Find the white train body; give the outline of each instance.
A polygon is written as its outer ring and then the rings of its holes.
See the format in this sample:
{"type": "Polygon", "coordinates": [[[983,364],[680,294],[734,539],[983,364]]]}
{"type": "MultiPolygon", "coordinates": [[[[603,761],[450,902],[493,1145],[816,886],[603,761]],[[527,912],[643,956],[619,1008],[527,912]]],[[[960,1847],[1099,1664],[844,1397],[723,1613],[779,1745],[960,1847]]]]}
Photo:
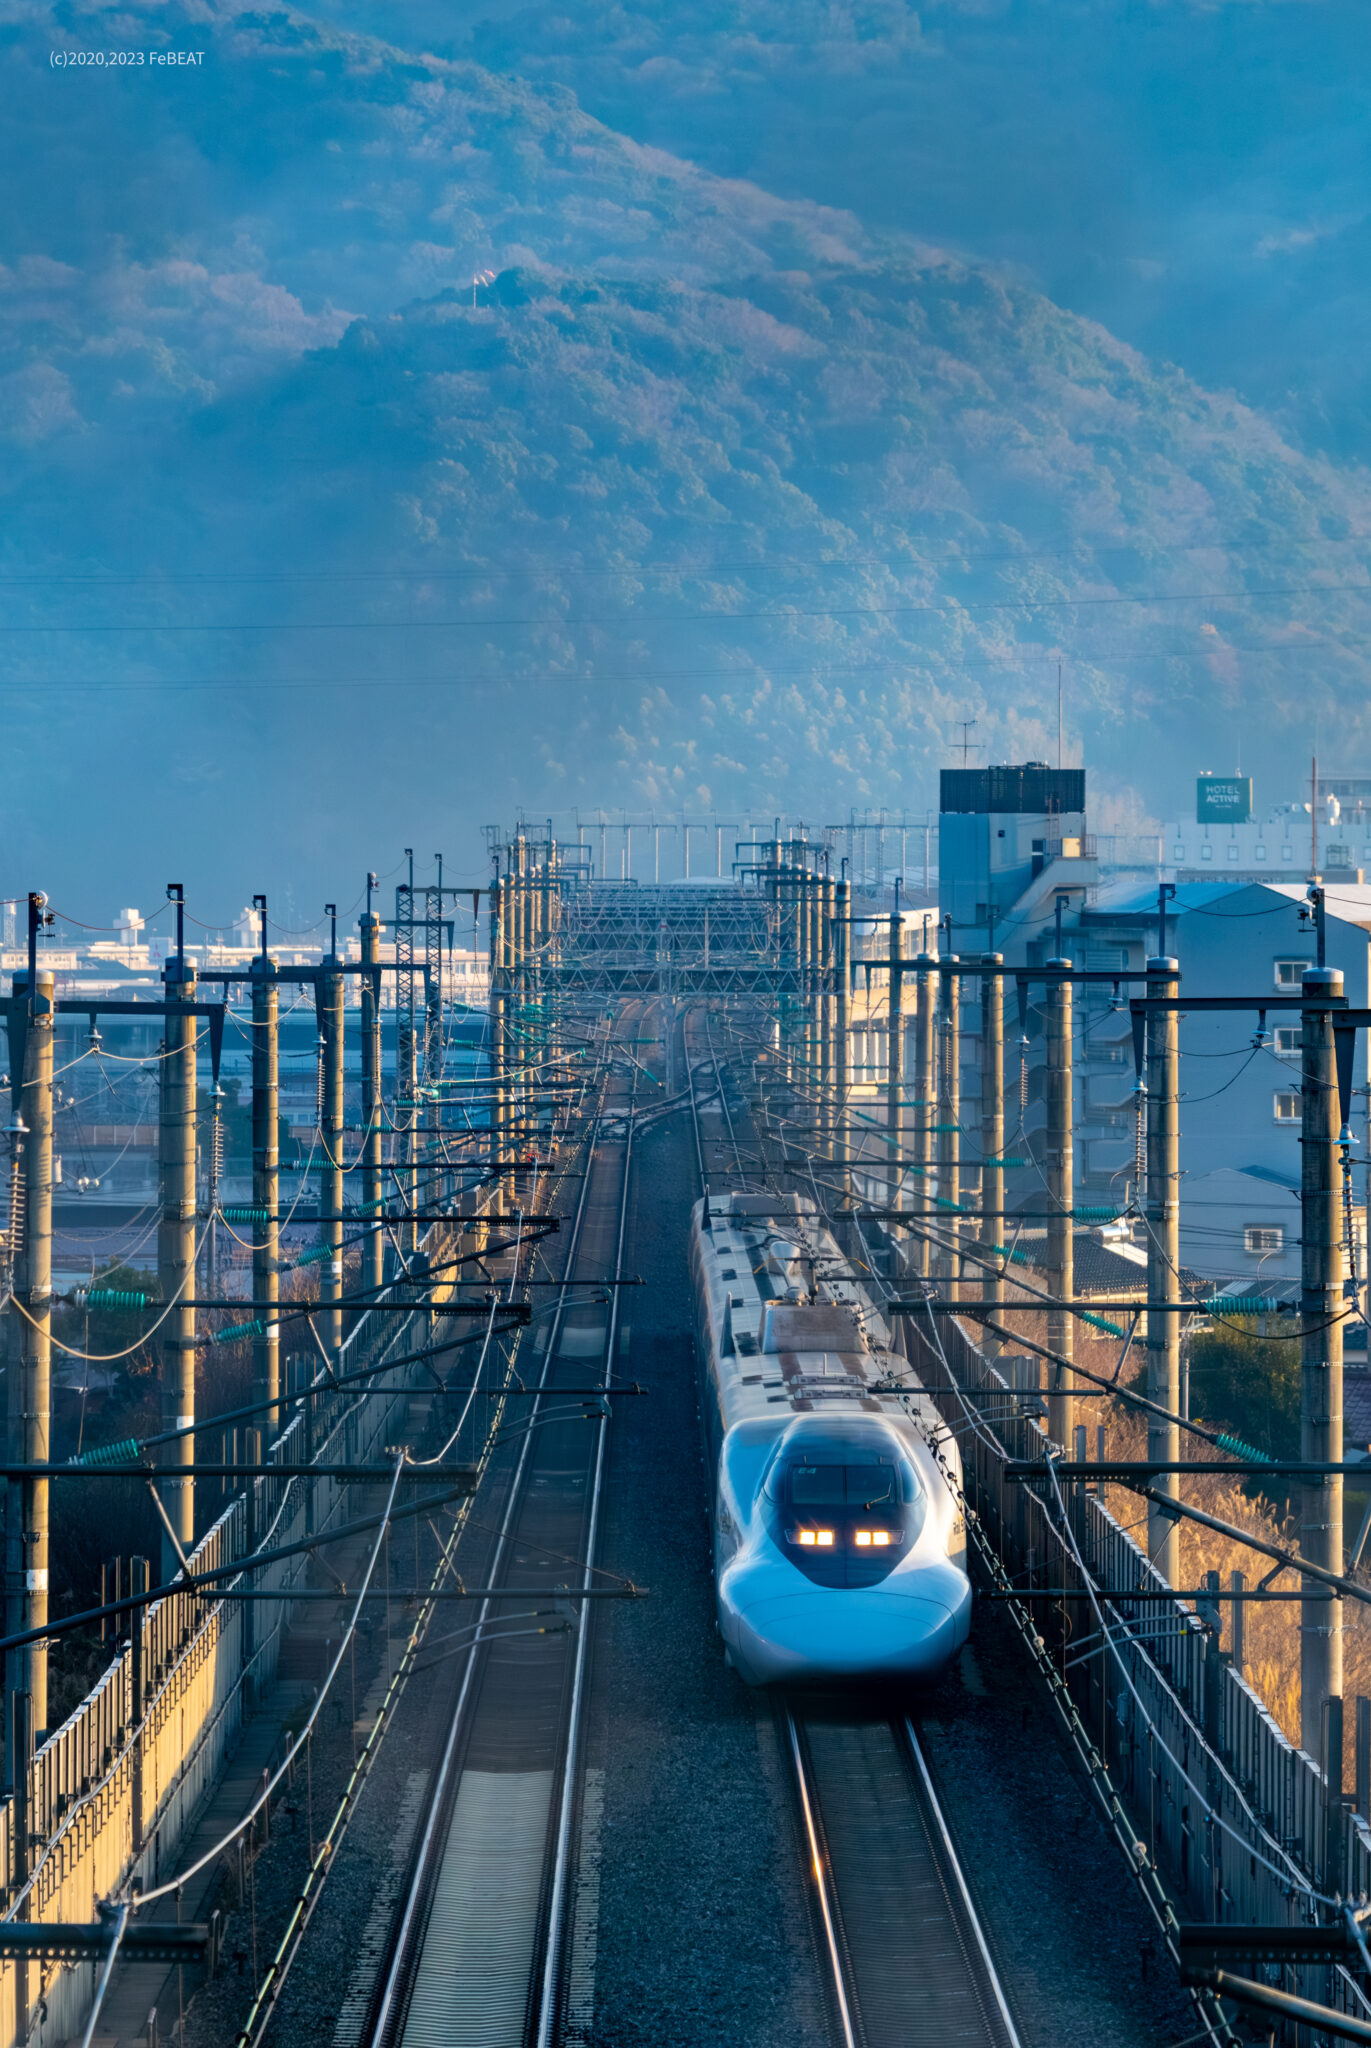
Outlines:
{"type": "MultiPolygon", "coordinates": [[[[961,1648],[970,1630],[971,1592],[965,1561],[965,1529],[956,1494],[922,1432],[939,1430],[940,1420],[905,1359],[889,1349],[886,1330],[811,1203],[796,1196],[713,1194],[693,1211],[691,1247],[706,1425],[715,1468],[714,1529],[719,1627],[733,1663],[748,1683],[916,1678],[933,1675],[961,1648]]],[[[958,1482],[957,1446],[943,1437],[940,1454],[958,1482]]]]}

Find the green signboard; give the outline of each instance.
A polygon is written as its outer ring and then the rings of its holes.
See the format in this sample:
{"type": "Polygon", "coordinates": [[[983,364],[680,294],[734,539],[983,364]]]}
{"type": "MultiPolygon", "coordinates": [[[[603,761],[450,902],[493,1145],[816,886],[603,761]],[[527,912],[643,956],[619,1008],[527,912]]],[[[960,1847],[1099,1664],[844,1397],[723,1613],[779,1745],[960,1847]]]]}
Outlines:
{"type": "Polygon", "coordinates": [[[1249,820],[1252,813],[1252,778],[1201,776],[1197,783],[1197,821],[1203,823],[1237,823],[1249,820]]]}

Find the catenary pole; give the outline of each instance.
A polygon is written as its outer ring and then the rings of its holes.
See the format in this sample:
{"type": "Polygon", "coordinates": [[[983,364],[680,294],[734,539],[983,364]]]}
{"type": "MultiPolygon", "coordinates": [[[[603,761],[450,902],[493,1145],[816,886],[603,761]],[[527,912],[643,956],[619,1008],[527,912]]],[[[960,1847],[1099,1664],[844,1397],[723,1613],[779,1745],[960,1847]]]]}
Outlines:
{"type": "MultiPolygon", "coordinates": [[[[197,1017],[167,1013],[159,1077],[159,1149],[160,1211],[158,1241],[158,1275],[162,1301],[179,1300],[163,1322],[161,1334],[161,1416],[163,1430],[188,1430],[195,1422],[196,1310],[183,1304],[193,1299],[196,1216],[197,1017]]],[[[164,1447],[160,1463],[177,1471],[158,1486],[167,1517],[184,1554],[194,1547],[193,1436],[185,1435],[164,1447]]],[[[168,887],[176,909],[176,951],[163,970],[167,1002],[194,1002],[196,978],[184,952],[184,902],[180,884],[168,887]]],[[[162,1578],[171,1579],[181,1565],[169,1530],[162,1530],[162,1578]]]]}
{"type": "MultiPolygon", "coordinates": [[[[1148,1012],[1146,1134],[1147,1299],[1151,1302],[1179,1302],[1179,1233],[1178,1012],[1173,1008],[1148,1012]]],[[[1148,1397],[1172,1417],[1180,1411],[1180,1315],[1150,1310],[1147,1316],[1146,1363],[1148,1397]]],[[[1169,1583],[1180,1584],[1179,1524],[1156,1502],[1148,1503],[1148,1550],[1151,1561],[1169,1583]]],[[[1147,1459],[1172,1463],[1180,1457],[1180,1425],[1153,1413],[1148,1416],[1147,1459]]],[[[1178,963],[1173,957],[1158,954],[1147,961],[1149,999],[1172,999],[1177,991],[1178,963]]],[[[1158,1475],[1155,1491],[1178,1499],[1180,1482],[1176,1475],[1158,1475]]]]}
{"type": "Polygon", "coordinates": [[[915,1083],[913,1091],[913,1143],[912,1209],[926,1224],[918,1235],[917,1270],[925,1279],[933,1272],[931,1242],[927,1225],[933,1214],[933,1192],[932,1181],[937,1110],[936,1069],[937,994],[938,982],[936,958],[925,949],[916,957],[916,978],[915,1083]]]}
{"type": "Polygon", "coordinates": [[[903,1123],[903,1056],[904,1022],[903,995],[904,971],[901,916],[897,909],[889,919],[887,1049],[887,1103],[888,1199],[893,1209],[903,1207],[902,1127],[903,1123]]]}
{"type": "MultiPolygon", "coordinates": [[[[940,975],[940,1013],[938,1021],[937,1164],[938,1197],[954,1205],[948,1213],[954,1218],[960,1202],[960,1124],[961,1102],[960,1065],[960,980],[958,956],[949,953],[943,964],[954,971],[940,975]]],[[[938,1264],[948,1283],[948,1298],[956,1299],[962,1260],[956,1250],[948,1249],[941,1254],[938,1264]]],[[[957,1232],[954,1223],[950,1241],[955,1244],[957,1232]]]]}
{"type": "Polygon", "coordinates": [[[362,1253],[362,1290],[379,1289],[384,1276],[384,1237],[380,1214],[383,1204],[382,1143],[382,1053],[380,999],[380,921],[370,908],[370,893],[376,878],[368,876],[368,907],[359,923],[363,969],[361,993],[363,1165],[363,1201],[367,1222],[362,1253]]]}
{"type": "Polygon", "coordinates": [[[253,1339],[253,1399],[260,1403],[275,1402],[280,1394],[279,1293],[279,996],[275,960],[268,954],[266,898],[258,895],[253,901],[261,916],[261,944],[251,966],[253,1203],[258,1213],[252,1225],[252,1270],[254,1318],[262,1327],[253,1339]]]}
{"type": "MultiPolygon", "coordinates": [[[[981,1147],[980,1204],[982,1212],[980,1239],[986,1254],[993,1257],[1003,1228],[1004,1190],[1004,1071],[1003,956],[991,952],[983,957],[981,983],[981,1147]]],[[[983,1277],[986,1297],[1000,1304],[1004,1299],[1003,1269],[998,1261],[985,1269],[983,1277]]],[[[999,1338],[987,1330],[980,1345],[986,1356],[997,1356],[1002,1347],[999,1338]]]]}
{"type": "MultiPolygon", "coordinates": [[[[340,1301],[343,1291],[344,1126],[345,1118],[344,1081],[345,1037],[344,978],[339,969],[336,938],[336,906],[325,906],[332,920],[329,958],[323,962],[319,987],[323,1071],[321,1147],[324,1161],[320,1179],[320,1209],[330,1220],[321,1226],[323,1241],[330,1251],[321,1271],[320,1302],[326,1305],[340,1301]]],[[[323,1340],[336,1365],[343,1343],[343,1314],[340,1308],[328,1307],[321,1320],[323,1340]]]]}
{"type": "MultiPolygon", "coordinates": [[[[1302,1015],[1301,1356],[1301,1458],[1310,1461],[1341,1461],[1343,1454],[1343,1259],[1337,1182],[1338,1092],[1331,1011],[1310,1008],[1302,1015]]],[[[1324,1703],[1341,1695],[1343,1679],[1342,1602],[1317,1599],[1317,1582],[1305,1580],[1301,1620],[1301,1747],[1317,1758],[1321,1753],[1324,1703]]],[[[1301,1553],[1315,1563],[1339,1574],[1343,1569],[1343,1480],[1339,1474],[1305,1481],[1301,1490],[1301,1553]]],[[[1341,971],[1317,965],[1302,976],[1302,995],[1334,1001],[1344,993],[1341,971]]]]}
{"type": "MultiPolygon", "coordinates": [[[[1047,1269],[1054,1296],[1064,1301],[1074,1295],[1073,1195],[1073,1074],[1072,1051],[1073,1000],[1069,958],[1059,957],[1047,963],[1063,975],[1048,985],[1046,1005],[1046,1165],[1048,1186],[1047,1269]]],[[[1048,1431],[1054,1442],[1069,1448],[1073,1442],[1074,1408],[1074,1377],[1065,1366],[1052,1367],[1048,1403],[1048,1431]]],[[[1064,1360],[1074,1356],[1074,1318],[1070,1311],[1053,1309],[1048,1316],[1048,1345],[1064,1360]]]]}
{"type": "Polygon", "coordinates": [[[834,1160],[845,1175],[849,1154],[848,1134],[850,1079],[850,965],[851,927],[849,921],[850,886],[845,875],[835,885],[835,915],[833,928],[835,945],[834,976],[835,1015],[834,1032],[835,1076],[834,1124],[835,1128],[834,1160]]]}
{"type": "MultiPolygon", "coordinates": [[[[14,1270],[15,1313],[10,1316],[8,1391],[8,1451],[11,1461],[46,1462],[50,1455],[50,1360],[53,1137],[53,1071],[55,981],[51,970],[36,966],[36,938],[46,899],[34,893],[29,899],[29,971],[16,978],[9,1016],[22,1026],[22,1064],[16,1059],[15,1030],[11,1028],[13,1135],[22,1147],[22,1240],[14,1270]]],[[[6,1620],[8,1633],[44,1626],[49,1616],[49,1483],[45,1478],[10,1481],[6,1489],[6,1620]]],[[[11,1654],[6,1673],[7,1691],[27,1695],[30,1732],[46,1730],[49,1658],[45,1644],[33,1644],[11,1654]]]]}

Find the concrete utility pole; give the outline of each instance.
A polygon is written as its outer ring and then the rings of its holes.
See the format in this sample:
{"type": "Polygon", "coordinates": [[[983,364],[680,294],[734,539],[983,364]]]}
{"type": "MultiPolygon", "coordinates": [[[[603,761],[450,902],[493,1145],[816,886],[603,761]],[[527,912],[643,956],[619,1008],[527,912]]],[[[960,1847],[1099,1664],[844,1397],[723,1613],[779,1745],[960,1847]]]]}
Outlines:
{"type": "Polygon", "coordinates": [[[396,977],[396,1040],[394,1097],[394,1123],[403,1165],[397,1177],[405,1215],[395,1228],[406,1264],[417,1247],[417,1226],[411,1218],[420,1206],[418,1162],[419,1149],[417,1096],[418,1082],[414,979],[414,865],[412,849],[406,848],[408,875],[406,902],[408,909],[408,946],[402,950],[398,907],[401,893],[397,888],[396,961],[408,960],[408,968],[396,977]]]}
{"type": "MultiPolygon", "coordinates": [[[[991,952],[983,957],[981,983],[981,1244],[987,1255],[993,1259],[1004,1228],[1004,1083],[1003,956],[991,952]]],[[[982,1269],[981,1286],[985,1298],[1002,1305],[1005,1286],[1000,1262],[982,1269]]],[[[998,1356],[1002,1341],[987,1329],[982,1336],[980,1349],[989,1357],[998,1356]]]]}
{"type": "MultiPolygon", "coordinates": [[[[162,1301],[193,1299],[196,1215],[197,1017],[169,1013],[166,1017],[163,1055],[159,1073],[159,1170],[161,1205],[158,1240],[158,1273],[162,1301]]],[[[163,1430],[187,1430],[195,1421],[196,1311],[178,1303],[161,1324],[161,1421],[163,1430]]],[[[180,1474],[159,1483],[163,1506],[183,1553],[189,1554],[194,1542],[194,1437],[183,1436],[163,1447],[161,1463],[180,1474]]],[[[163,970],[167,1002],[194,1002],[196,978],[184,951],[184,898],[181,884],[170,884],[167,891],[176,908],[176,951],[163,970]]],[[[163,1529],[161,1557],[163,1583],[176,1576],[181,1564],[170,1534],[163,1529]]]]}
{"type": "Polygon", "coordinates": [[[379,990],[380,924],[370,905],[377,877],[367,875],[367,908],[359,923],[361,947],[361,1021],[363,1156],[363,1204],[367,1221],[362,1257],[362,1289],[378,1289],[382,1283],[384,1267],[384,1233],[380,1218],[383,1202],[381,1104],[382,1060],[379,990]]]}
{"type": "MultiPolygon", "coordinates": [[[[937,1130],[938,1197],[955,1205],[960,1203],[960,981],[958,956],[948,953],[943,965],[953,970],[940,976],[940,1049],[937,1130]]],[[[946,1276],[948,1297],[957,1299],[961,1262],[957,1251],[943,1252],[938,1269],[946,1276]]],[[[947,1212],[952,1239],[956,1240],[959,1227],[955,1207],[947,1212]]]]}
{"type": "MultiPolygon", "coordinates": [[[[1145,1209],[1148,1224],[1147,1295],[1149,1302],[1179,1302],[1179,1229],[1178,1012],[1171,1008],[1147,1012],[1147,1135],[1145,1209]]],[[[1172,1414],[1180,1412],[1180,1313],[1148,1312],[1146,1352],[1148,1398],[1172,1414]]],[[[1153,1502],[1148,1509],[1148,1555],[1160,1573],[1172,1584],[1180,1583],[1179,1523],[1153,1502]]],[[[1181,1457],[1179,1424],[1149,1414],[1147,1459],[1172,1463],[1181,1457]]],[[[1178,983],[1178,961],[1162,953],[1147,960],[1147,998],[1175,999],[1178,983]]],[[[1158,1474],[1153,1480],[1154,1490],[1179,1499],[1179,1477],[1174,1474],[1158,1474]]]]}
{"type": "Polygon", "coordinates": [[[834,1105],[834,1027],[835,1005],[834,974],[835,944],[835,885],[830,875],[825,874],[821,886],[821,942],[820,983],[821,987],[820,1052],[821,1075],[820,1102],[821,1149],[831,1156],[833,1127],[836,1121],[834,1105]]]}
{"type": "Polygon", "coordinates": [[[805,1100],[818,1105],[818,1078],[820,1074],[820,880],[814,868],[805,868],[803,887],[803,921],[805,925],[805,1041],[805,1100]]]}
{"type": "MultiPolygon", "coordinates": [[[[259,1405],[280,1399],[279,1286],[279,1013],[276,962],[268,955],[266,897],[259,895],[253,898],[261,920],[261,948],[251,966],[252,1030],[251,1060],[253,1167],[253,1204],[260,1213],[253,1227],[253,1298],[255,1317],[263,1328],[253,1339],[253,1401],[259,1405]]],[[[278,1435],[284,1416],[273,1408],[263,1426],[278,1435]]]]}
{"type": "Polygon", "coordinates": [[[888,1199],[891,1207],[901,1208],[904,1177],[901,1156],[903,1112],[903,989],[904,973],[901,918],[897,910],[889,919],[887,1090],[888,1199]]]}
{"type": "MultiPolygon", "coordinates": [[[[343,1293],[344,1120],[345,986],[337,951],[337,907],[330,903],[325,909],[331,920],[330,954],[323,963],[319,986],[319,1017],[322,1065],[321,1140],[324,1161],[320,1177],[320,1208],[326,1217],[340,1219],[323,1224],[320,1236],[331,1254],[321,1270],[320,1304],[338,1303],[343,1293]]],[[[336,1364],[343,1341],[343,1312],[334,1306],[321,1317],[323,1342],[336,1364]]]]}
{"type": "Polygon", "coordinates": [[[489,893],[489,950],[488,1047],[491,1093],[490,1133],[492,1154],[497,1159],[502,1158],[506,1144],[504,1088],[505,1049],[504,1038],[504,996],[505,904],[497,857],[496,871],[489,893]]]}
{"type": "MultiPolygon", "coordinates": [[[[512,1002],[506,1012],[506,1057],[514,1078],[510,1108],[517,1130],[512,1149],[521,1155],[528,1140],[530,1109],[530,1040],[531,1014],[530,991],[531,950],[530,933],[531,897],[526,843],[521,836],[516,849],[512,928],[513,948],[511,980],[512,1002]]],[[[513,1203],[516,1184],[512,1173],[504,1186],[507,1199],[513,1203]]]]}
{"type": "MultiPolygon", "coordinates": [[[[1074,1295],[1073,1207],[1074,1203],[1072,1022],[1073,1016],[1072,984],[1066,977],[1072,962],[1061,956],[1046,963],[1053,970],[1063,970],[1063,978],[1049,983],[1046,1000],[1046,1165],[1048,1186],[1047,1267],[1052,1296],[1063,1301],[1074,1295]]],[[[1074,1375],[1064,1366],[1049,1367],[1048,1425],[1051,1439],[1069,1449],[1074,1441],[1074,1375]]],[[[1074,1314],[1068,1309],[1057,1308],[1048,1312],[1048,1347],[1068,1361],[1074,1356],[1074,1314]]]]}
{"type": "MultiPolygon", "coordinates": [[[[1331,1012],[1311,1008],[1302,1014],[1301,1458],[1310,1461],[1337,1463],[1343,1458],[1343,1258],[1337,1182],[1338,1092],[1331,1012]]],[[[1306,1579],[1301,1607],[1301,1747],[1317,1759],[1320,1755],[1324,1703],[1343,1694],[1342,1602],[1321,1597],[1326,1589],[1306,1579]]],[[[1342,1476],[1330,1475],[1301,1486],[1301,1555],[1335,1573],[1344,1571],[1342,1476]]],[[[1303,998],[1337,1000],[1344,991],[1341,971],[1321,966],[1304,970],[1303,998]]]]}
{"type": "Polygon", "coordinates": [[[850,887],[845,875],[834,885],[835,911],[833,928],[835,945],[834,975],[835,1015],[835,1096],[833,1110],[835,1133],[834,1162],[845,1169],[850,1155],[848,1137],[850,1076],[849,1065],[850,1039],[850,966],[851,926],[849,920],[850,887]]]}
{"type": "Polygon", "coordinates": [[[933,1199],[934,1126],[937,1118],[936,1041],[938,1006],[937,960],[925,948],[916,959],[917,1014],[916,1019],[912,1199],[912,1211],[924,1220],[924,1232],[917,1237],[917,1271],[927,1279],[934,1270],[932,1243],[927,1233],[934,1212],[933,1199]]]}
{"type": "MultiPolygon", "coordinates": [[[[46,1463],[50,1457],[50,1362],[55,984],[51,970],[37,968],[37,939],[47,898],[37,893],[29,895],[29,968],[26,976],[16,975],[9,1014],[23,1034],[22,1058],[18,1058],[13,1023],[10,1034],[13,1170],[22,1173],[22,1241],[14,1266],[14,1315],[10,1315],[7,1454],[12,1463],[46,1463]]],[[[49,1612],[49,1482],[45,1479],[27,1478],[6,1483],[6,1628],[10,1634],[46,1625],[49,1612]]],[[[48,1649],[40,1642],[9,1653],[6,1690],[29,1696],[28,1725],[31,1741],[46,1729],[48,1710],[48,1649]]]]}
{"type": "Polygon", "coordinates": [[[560,1070],[565,1051],[561,1009],[562,997],[560,984],[562,912],[562,878],[563,864],[558,843],[549,837],[549,881],[547,903],[547,931],[545,951],[545,979],[547,987],[547,1041],[554,1066],[551,1078],[561,1080],[560,1070]]]}

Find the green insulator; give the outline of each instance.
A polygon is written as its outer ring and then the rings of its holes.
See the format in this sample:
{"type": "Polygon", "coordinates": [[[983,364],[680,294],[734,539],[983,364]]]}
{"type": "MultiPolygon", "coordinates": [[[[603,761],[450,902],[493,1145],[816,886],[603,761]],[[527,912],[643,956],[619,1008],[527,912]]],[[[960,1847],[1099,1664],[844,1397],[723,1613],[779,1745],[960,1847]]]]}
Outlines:
{"type": "Polygon", "coordinates": [[[1127,1333],[1115,1323],[1088,1311],[1082,1311],[1082,1318],[1086,1323],[1105,1332],[1117,1338],[1123,1339],[1127,1333]]]}
{"type": "Polygon", "coordinates": [[[1120,1214],[1115,1207],[1085,1207],[1072,1210],[1073,1218],[1078,1221],[1096,1223],[1108,1223],[1120,1220],[1120,1214]]]}
{"type": "Polygon", "coordinates": [[[88,1308],[111,1310],[142,1310],[150,1305],[151,1297],[142,1291],[91,1288],[78,1297],[88,1308]]]}
{"type": "Polygon", "coordinates": [[[323,1262],[332,1258],[333,1254],[332,1247],[325,1245],[320,1245],[302,1254],[294,1263],[296,1269],[305,1267],[323,1262]]]}
{"type": "Polygon", "coordinates": [[[1274,1462],[1271,1458],[1239,1438],[1226,1433],[1220,1433],[1215,1441],[1219,1447],[1247,1461],[1266,1465],[1274,1462]]]}
{"type": "Polygon", "coordinates": [[[141,1448],[138,1440],[128,1439],[117,1443],[92,1449],[69,1461],[74,1467],[96,1467],[132,1463],[139,1459],[141,1448]]]}
{"type": "Polygon", "coordinates": [[[225,1207],[220,1211],[223,1220],[229,1223],[250,1224],[267,1224],[271,1219],[271,1212],[261,1207],[236,1205],[225,1207]]]}
{"type": "Polygon", "coordinates": [[[209,1341],[213,1344],[221,1344],[246,1338],[259,1336],[265,1333],[266,1325],[261,1319],[255,1318],[246,1324],[227,1327],[211,1334],[209,1341]]]}

